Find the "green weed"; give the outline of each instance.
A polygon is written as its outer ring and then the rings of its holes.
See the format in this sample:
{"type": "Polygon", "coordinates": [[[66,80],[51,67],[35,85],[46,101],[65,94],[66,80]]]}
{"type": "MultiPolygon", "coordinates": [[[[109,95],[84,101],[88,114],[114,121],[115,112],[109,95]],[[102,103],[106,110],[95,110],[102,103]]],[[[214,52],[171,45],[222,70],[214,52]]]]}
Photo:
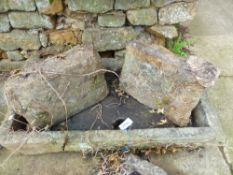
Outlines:
{"type": "Polygon", "coordinates": [[[192,39],[187,37],[186,34],[188,33],[188,29],[187,29],[183,27],[179,29],[179,33],[178,37],[168,42],[168,49],[172,51],[174,53],[178,55],[184,57],[188,57],[186,56],[190,55],[190,48],[193,44],[194,43],[192,39]]]}

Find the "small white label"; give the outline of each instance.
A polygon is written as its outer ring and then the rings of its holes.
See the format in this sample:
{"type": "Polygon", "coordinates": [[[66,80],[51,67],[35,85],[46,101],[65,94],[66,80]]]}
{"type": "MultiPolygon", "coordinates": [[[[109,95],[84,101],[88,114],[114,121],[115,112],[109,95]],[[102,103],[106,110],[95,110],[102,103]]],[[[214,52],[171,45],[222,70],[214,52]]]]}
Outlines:
{"type": "Polygon", "coordinates": [[[126,119],[126,120],[119,125],[120,130],[125,130],[130,127],[133,123],[133,121],[129,118],[126,119]]]}

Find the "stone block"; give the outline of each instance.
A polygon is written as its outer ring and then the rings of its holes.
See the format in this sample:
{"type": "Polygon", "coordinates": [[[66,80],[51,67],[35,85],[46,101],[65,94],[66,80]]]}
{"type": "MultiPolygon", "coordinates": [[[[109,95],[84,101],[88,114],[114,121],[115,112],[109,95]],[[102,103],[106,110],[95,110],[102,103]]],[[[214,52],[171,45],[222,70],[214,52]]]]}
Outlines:
{"type": "Polygon", "coordinates": [[[6,14],[0,14],[0,32],[8,32],[10,29],[10,25],[8,17],[6,14]]]}
{"type": "Polygon", "coordinates": [[[127,11],[127,18],[129,22],[133,25],[155,25],[153,24],[157,23],[157,13],[156,9],[152,7],[153,8],[148,8],[132,10],[127,11]]]}
{"type": "Polygon", "coordinates": [[[206,87],[212,86],[219,75],[219,70],[210,63],[199,58],[192,56],[186,59],[178,57],[162,46],[143,44],[136,41],[128,44],[124,65],[122,69],[120,81],[123,89],[140,102],[154,109],[160,109],[164,110],[164,114],[168,120],[180,126],[186,126],[190,121],[191,113],[198,103],[206,87]]]}
{"type": "Polygon", "coordinates": [[[63,8],[63,4],[62,0],[55,0],[51,3],[53,4],[50,4],[49,0],[35,0],[36,5],[39,12],[43,14],[50,15],[55,15],[57,13],[62,12],[64,7],[63,8]]]}
{"type": "Polygon", "coordinates": [[[117,10],[126,10],[139,8],[148,7],[150,6],[150,0],[116,0],[115,3],[114,8],[117,10]]]}
{"type": "Polygon", "coordinates": [[[132,27],[123,27],[121,28],[89,28],[84,31],[82,38],[83,43],[93,43],[97,50],[99,51],[118,50],[125,48],[127,43],[132,40],[136,39],[139,33],[140,32],[135,31],[132,27]]]}
{"type": "Polygon", "coordinates": [[[0,12],[6,12],[10,10],[29,11],[35,11],[36,9],[35,5],[34,0],[1,0],[0,3],[0,12]]]}
{"type": "Polygon", "coordinates": [[[82,31],[78,30],[65,29],[63,30],[56,30],[49,32],[48,33],[49,42],[52,44],[59,45],[65,45],[69,44],[74,45],[81,43],[81,35],[82,37],[81,32],[82,31]]]}
{"type": "Polygon", "coordinates": [[[124,26],[126,19],[124,18],[126,18],[124,13],[122,12],[116,12],[112,13],[102,14],[98,16],[98,25],[102,27],[120,27],[124,26]]]}
{"type": "Polygon", "coordinates": [[[24,58],[22,54],[18,51],[17,50],[15,51],[10,51],[6,52],[8,59],[10,59],[12,61],[20,61],[24,60],[24,58]]]}
{"type": "Polygon", "coordinates": [[[192,2],[197,0],[151,0],[151,4],[155,6],[156,7],[162,7],[172,3],[181,2],[192,2]]]}
{"type": "Polygon", "coordinates": [[[160,35],[161,35],[166,38],[170,39],[174,38],[178,36],[178,33],[176,27],[171,25],[155,25],[149,28],[147,28],[147,30],[148,32],[153,34],[157,36],[160,35]]]}
{"type": "Polygon", "coordinates": [[[36,50],[40,48],[41,44],[39,40],[38,32],[29,32],[21,30],[14,30],[9,33],[0,33],[0,49],[5,50],[14,50],[18,49],[29,50],[36,50]]]}
{"type": "Polygon", "coordinates": [[[34,0],[6,0],[8,1],[8,5],[10,10],[26,11],[35,11],[36,9],[35,3],[34,0]]]}
{"type": "Polygon", "coordinates": [[[51,17],[44,15],[40,15],[39,13],[35,12],[12,12],[10,13],[9,14],[9,19],[12,26],[12,27],[17,28],[27,29],[42,28],[46,28],[50,29],[54,28],[54,22],[51,17]]]}
{"type": "Polygon", "coordinates": [[[113,9],[114,1],[115,0],[68,0],[68,6],[69,10],[74,11],[84,11],[94,13],[104,13],[113,9]]]}
{"type": "Polygon", "coordinates": [[[190,20],[192,20],[196,14],[197,8],[197,1],[193,1],[195,2],[186,3],[188,2],[181,2],[168,5],[164,7],[160,8],[158,15],[159,21],[159,23],[163,25],[166,24],[174,24],[184,22],[190,20]]]}
{"type": "Polygon", "coordinates": [[[97,71],[102,68],[98,54],[94,49],[92,45],[86,45],[84,46],[76,46],[64,53],[46,59],[40,62],[32,62],[29,64],[25,65],[24,70],[7,80],[4,87],[4,93],[8,102],[8,109],[14,109],[15,114],[18,114],[26,119],[32,128],[40,128],[49,127],[55,124],[55,123],[63,121],[84,109],[93,105],[104,99],[108,93],[106,82],[103,73],[97,71]]]}

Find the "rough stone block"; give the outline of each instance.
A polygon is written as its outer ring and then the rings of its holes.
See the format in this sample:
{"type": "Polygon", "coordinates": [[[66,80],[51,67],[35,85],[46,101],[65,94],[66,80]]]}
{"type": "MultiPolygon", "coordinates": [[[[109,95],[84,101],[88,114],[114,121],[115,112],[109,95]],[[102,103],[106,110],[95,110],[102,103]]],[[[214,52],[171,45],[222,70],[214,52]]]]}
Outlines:
{"type": "Polygon", "coordinates": [[[36,6],[35,5],[34,0],[7,0],[8,2],[9,9],[12,10],[28,11],[34,11],[36,10],[36,6]]]}
{"type": "Polygon", "coordinates": [[[106,28],[108,29],[100,28],[90,28],[85,30],[82,37],[82,41],[85,43],[93,43],[97,50],[99,51],[118,50],[125,48],[127,43],[132,40],[137,38],[139,32],[135,31],[132,27],[126,27],[122,28],[106,28]]]}
{"type": "Polygon", "coordinates": [[[0,49],[7,50],[14,50],[18,49],[29,50],[36,50],[40,48],[41,44],[39,40],[38,32],[28,32],[21,30],[14,30],[9,33],[0,33],[0,49]]]}
{"type": "Polygon", "coordinates": [[[155,8],[144,8],[146,9],[141,9],[131,10],[127,11],[127,18],[129,22],[133,25],[155,25],[153,24],[157,23],[157,12],[155,8]]]}
{"type": "Polygon", "coordinates": [[[8,1],[9,0],[1,0],[0,3],[0,12],[7,12],[9,10],[8,1]]]}
{"type": "Polygon", "coordinates": [[[151,4],[155,6],[156,7],[162,7],[172,3],[181,2],[192,2],[197,0],[151,0],[151,4]]]}
{"type": "Polygon", "coordinates": [[[168,5],[164,7],[160,8],[158,16],[159,18],[159,23],[162,24],[174,24],[184,22],[190,20],[192,20],[195,15],[196,15],[197,7],[197,1],[193,1],[195,2],[186,3],[188,2],[181,2],[168,5]]]}
{"type": "Polygon", "coordinates": [[[13,12],[9,13],[9,19],[12,26],[12,27],[17,28],[29,29],[38,28],[46,28],[50,29],[54,28],[54,23],[51,17],[45,15],[41,15],[36,12],[13,12]]]}
{"type": "Polygon", "coordinates": [[[32,62],[25,66],[24,70],[7,80],[4,87],[4,93],[7,99],[9,109],[14,109],[15,112],[25,118],[33,128],[43,128],[47,126],[51,126],[56,123],[63,121],[68,117],[70,117],[84,109],[91,106],[105,98],[108,93],[106,82],[103,74],[97,71],[102,68],[98,54],[94,49],[92,45],[87,45],[85,46],[77,46],[62,54],[48,58],[40,62],[32,62]]]}
{"type": "Polygon", "coordinates": [[[98,16],[98,25],[104,27],[120,27],[124,26],[126,19],[124,18],[126,18],[124,13],[122,12],[116,12],[112,13],[102,14],[98,16]]]}
{"type": "Polygon", "coordinates": [[[113,9],[114,1],[115,0],[68,0],[68,6],[69,10],[74,11],[84,11],[94,13],[104,13],[113,9]]]}
{"type": "Polygon", "coordinates": [[[134,9],[138,8],[149,7],[150,5],[150,0],[116,0],[115,3],[114,8],[117,10],[123,10],[134,9]]]}
{"type": "Polygon", "coordinates": [[[164,109],[164,114],[168,119],[168,120],[180,126],[185,126],[189,123],[192,110],[193,110],[198,103],[205,88],[213,85],[219,74],[218,69],[208,62],[194,56],[190,56],[188,59],[180,58],[176,56],[164,47],[160,46],[144,44],[135,41],[128,45],[124,65],[122,69],[120,81],[124,90],[140,102],[154,109],[164,109]]]}
{"type": "Polygon", "coordinates": [[[65,45],[70,44],[75,45],[79,43],[81,43],[81,31],[79,30],[63,29],[65,30],[58,30],[52,31],[48,33],[49,42],[52,44],[59,45],[65,45]]]}
{"type": "Polygon", "coordinates": [[[8,17],[6,14],[0,14],[0,32],[8,32],[10,29],[10,25],[8,17]]]}
{"type": "Polygon", "coordinates": [[[147,29],[147,31],[157,36],[158,35],[162,35],[163,37],[171,39],[177,37],[178,35],[178,33],[176,27],[171,25],[155,25],[147,29]]]}
{"type": "Polygon", "coordinates": [[[50,15],[55,15],[55,14],[63,11],[63,4],[62,0],[55,0],[51,3],[53,4],[50,4],[49,0],[35,0],[36,5],[40,13],[50,15]]]}
{"type": "Polygon", "coordinates": [[[24,58],[22,54],[18,51],[10,51],[6,52],[8,59],[10,59],[12,61],[20,61],[24,60],[24,58]]]}
{"type": "Polygon", "coordinates": [[[0,3],[0,12],[6,12],[10,10],[14,10],[29,11],[35,11],[36,9],[34,2],[34,0],[1,0],[0,3]]]}

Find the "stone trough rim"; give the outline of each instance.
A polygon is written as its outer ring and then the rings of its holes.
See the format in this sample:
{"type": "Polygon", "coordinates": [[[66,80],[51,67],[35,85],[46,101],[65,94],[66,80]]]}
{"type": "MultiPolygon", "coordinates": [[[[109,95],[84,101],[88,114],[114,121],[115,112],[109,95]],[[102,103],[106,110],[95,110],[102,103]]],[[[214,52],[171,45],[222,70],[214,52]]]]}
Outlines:
{"type": "Polygon", "coordinates": [[[130,148],[152,148],[158,146],[165,145],[196,146],[202,146],[206,144],[215,142],[219,126],[217,127],[218,119],[209,104],[206,98],[202,98],[199,105],[206,118],[207,125],[198,127],[172,128],[162,128],[140,129],[126,131],[116,130],[101,130],[79,131],[69,131],[68,134],[69,139],[67,144],[64,146],[65,131],[50,131],[38,132],[34,131],[29,133],[25,132],[9,132],[5,130],[0,132],[0,144],[4,147],[10,150],[15,150],[20,146],[19,152],[28,155],[42,154],[46,153],[71,152],[92,152],[102,150],[107,150],[118,149],[127,146],[130,148]]]}

